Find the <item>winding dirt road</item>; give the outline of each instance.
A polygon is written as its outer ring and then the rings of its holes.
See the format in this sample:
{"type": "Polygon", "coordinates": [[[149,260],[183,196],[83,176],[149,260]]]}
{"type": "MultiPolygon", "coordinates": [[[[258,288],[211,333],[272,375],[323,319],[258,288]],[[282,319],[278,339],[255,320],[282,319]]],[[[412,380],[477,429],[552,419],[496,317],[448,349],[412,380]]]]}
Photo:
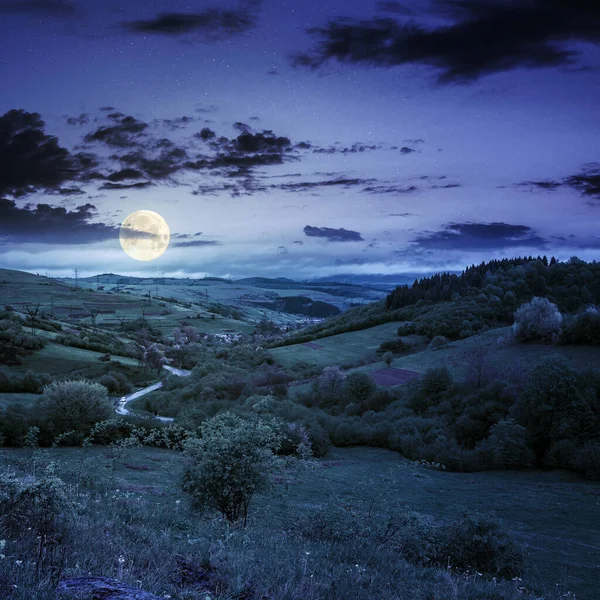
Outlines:
{"type": "MultiPolygon", "coordinates": [[[[145,395],[162,387],[162,380],[156,383],[141,389],[128,395],[124,396],[120,398],[115,409],[115,413],[122,415],[129,415],[133,414],[125,407],[129,402],[145,395]]],[[[177,376],[186,377],[190,375],[191,371],[180,369],[166,365],[162,368],[177,376]]],[[[164,417],[156,415],[155,418],[164,422],[171,422],[175,419],[168,417],[164,417]]]]}

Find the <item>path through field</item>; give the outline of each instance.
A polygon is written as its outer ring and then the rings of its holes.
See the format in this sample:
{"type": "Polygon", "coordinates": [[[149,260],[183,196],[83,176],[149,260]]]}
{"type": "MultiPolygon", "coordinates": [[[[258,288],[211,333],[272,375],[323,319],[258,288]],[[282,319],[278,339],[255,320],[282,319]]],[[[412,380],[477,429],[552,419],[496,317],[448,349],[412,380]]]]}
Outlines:
{"type": "MultiPolygon", "coordinates": [[[[128,395],[121,397],[118,402],[115,412],[122,415],[128,415],[132,414],[126,407],[127,403],[156,390],[162,387],[162,380],[156,383],[141,389],[128,395]]],[[[190,375],[191,371],[175,368],[164,364],[163,368],[173,374],[179,376],[185,377],[190,375]]],[[[173,418],[160,416],[156,415],[155,418],[165,422],[172,422],[173,418]]]]}

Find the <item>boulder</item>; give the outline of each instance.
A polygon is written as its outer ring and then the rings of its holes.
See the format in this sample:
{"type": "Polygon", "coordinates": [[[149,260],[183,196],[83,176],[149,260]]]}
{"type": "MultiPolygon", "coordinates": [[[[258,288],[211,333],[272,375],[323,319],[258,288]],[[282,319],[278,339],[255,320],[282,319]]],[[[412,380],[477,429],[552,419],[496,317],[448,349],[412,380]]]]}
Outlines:
{"type": "Polygon", "coordinates": [[[66,579],[61,581],[58,586],[59,598],[71,600],[162,600],[161,598],[137,588],[133,588],[122,583],[120,581],[103,577],[93,577],[83,577],[66,579]]]}

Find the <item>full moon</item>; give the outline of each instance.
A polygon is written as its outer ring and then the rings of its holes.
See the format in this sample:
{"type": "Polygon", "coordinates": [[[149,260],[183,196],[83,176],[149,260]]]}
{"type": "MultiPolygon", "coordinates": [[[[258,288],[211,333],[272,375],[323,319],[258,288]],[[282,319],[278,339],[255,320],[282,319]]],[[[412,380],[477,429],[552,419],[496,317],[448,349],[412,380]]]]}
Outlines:
{"type": "Polygon", "coordinates": [[[147,210],[139,210],[126,217],[120,228],[119,236],[122,249],[131,257],[140,261],[151,261],[161,256],[168,247],[170,239],[170,229],[162,216],[155,212],[147,210]]]}

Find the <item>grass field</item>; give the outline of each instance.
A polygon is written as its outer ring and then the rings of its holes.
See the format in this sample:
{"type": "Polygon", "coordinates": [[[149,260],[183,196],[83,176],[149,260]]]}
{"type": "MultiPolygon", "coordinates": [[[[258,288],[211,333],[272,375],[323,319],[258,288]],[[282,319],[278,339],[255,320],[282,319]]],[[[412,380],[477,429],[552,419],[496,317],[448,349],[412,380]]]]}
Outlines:
{"type": "MultiPolygon", "coordinates": [[[[355,364],[364,358],[373,355],[383,341],[393,339],[397,337],[396,333],[400,324],[396,322],[390,322],[367,329],[340,334],[316,340],[314,343],[322,347],[317,349],[303,344],[298,344],[271,349],[270,352],[277,362],[286,367],[302,362],[309,364],[323,366],[351,364],[355,364]]],[[[402,340],[415,344],[422,341],[416,336],[408,336],[402,340]]]]}
{"type": "MultiPolygon", "coordinates": [[[[463,508],[475,511],[490,511],[503,520],[526,550],[526,573],[523,580],[532,586],[561,584],[562,589],[576,592],[578,600],[596,600],[600,577],[600,519],[600,484],[580,481],[575,476],[561,472],[493,472],[469,474],[442,472],[414,466],[394,452],[379,449],[348,448],[336,449],[325,459],[319,460],[316,469],[292,481],[283,503],[279,500],[263,500],[258,503],[272,518],[297,519],[307,512],[335,498],[344,499],[359,494],[365,501],[383,495],[408,508],[424,514],[453,517],[458,516],[463,508]]],[[[151,448],[132,450],[119,464],[116,473],[116,487],[122,491],[142,494],[162,505],[171,506],[182,496],[177,486],[179,455],[170,451],[151,448]]],[[[81,450],[60,448],[52,451],[53,460],[78,460],[81,450]]],[[[3,464],[27,456],[27,450],[1,449],[0,454],[3,464]]],[[[88,451],[100,456],[111,454],[109,449],[96,447],[88,451]]]]}
{"type": "MultiPolygon", "coordinates": [[[[420,351],[394,358],[392,367],[423,373],[429,368],[446,366],[457,380],[467,377],[470,362],[475,353],[483,352],[487,354],[490,366],[501,374],[503,370],[514,369],[526,371],[537,364],[543,357],[553,354],[558,354],[564,357],[576,368],[598,367],[600,363],[600,347],[584,346],[558,346],[546,344],[533,343],[502,345],[498,340],[509,331],[509,327],[497,328],[463,340],[451,342],[437,350],[424,349],[420,351]]],[[[271,353],[283,366],[290,366],[301,361],[326,366],[356,361],[373,354],[381,341],[393,338],[399,323],[387,323],[369,329],[337,335],[316,340],[316,344],[321,345],[322,349],[315,349],[302,344],[272,349],[271,353]]],[[[387,365],[380,360],[375,362],[349,369],[349,372],[355,371],[368,372],[384,369],[387,365]]],[[[292,388],[296,392],[308,389],[305,385],[292,388]]]]}
{"type": "MultiPolygon", "coordinates": [[[[48,373],[52,375],[61,375],[77,371],[82,371],[84,375],[89,376],[102,373],[105,365],[111,363],[105,363],[98,360],[104,353],[66,346],[49,341],[45,347],[25,357],[20,365],[12,366],[0,365],[0,369],[6,373],[22,373],[28,370],[40,373],[48,373]]],[[[138,362],[135,358],[115,356],[111,355],[111,361],[127,367],[137,368],[138,362]]]]}

